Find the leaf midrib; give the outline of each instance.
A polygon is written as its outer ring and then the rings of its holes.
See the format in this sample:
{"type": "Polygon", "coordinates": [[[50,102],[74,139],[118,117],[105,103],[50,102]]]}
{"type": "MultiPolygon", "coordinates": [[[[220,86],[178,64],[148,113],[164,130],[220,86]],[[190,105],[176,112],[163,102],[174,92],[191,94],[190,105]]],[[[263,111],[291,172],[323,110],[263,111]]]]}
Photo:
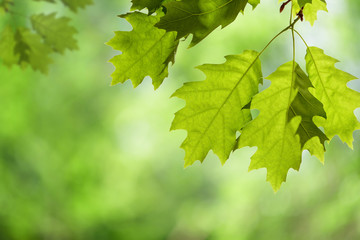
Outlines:
{"type": "Polygon", "coordinates": [[[149,47],[149,48],[144,54],[140,55],[140,57],[129,66],[126,70],[122,72],[123,74],[129,72],[135,65],[139,63],[139,61],[143,59],[148,53],[152,51],[157,44],[162,41],[162,39],[167,35],[166,31],[158,40],[154,42],[154,44],[149,47]]]}
{"type": "MultiPolygon", "coordinates": [[[[218,110],[213,117],[203,133],[202,133],[193,150],[190,155],[193,155],[194,151],[195,152],[199,145],[201,141],[215,120],[226,103],[230,98],[242,80],[247,74],[254,65],[258,59],[260,54],[258,54],[252,63],[251,63],[242,76],[237,82],[228,95],[221,105],[218,110]]],[[[244,115],[243,111],[241,111],[242,115],[244,115]]],[[[197,160],[196,158],[195,162],[197,160]]],[[[241,105],[241,102],[240,103],[241,105]]]]}
{"type": "Polygon", "coordinates": [[[329,96],[326,89],[321,75],[314,57],[310,48],[309,46],[308,48],[309,52],[314,64],[315,69],[318,76],[323,89],[324,89],[324,92],[326,97],[333,107],[334,107],[334,105],[329,96]]]}

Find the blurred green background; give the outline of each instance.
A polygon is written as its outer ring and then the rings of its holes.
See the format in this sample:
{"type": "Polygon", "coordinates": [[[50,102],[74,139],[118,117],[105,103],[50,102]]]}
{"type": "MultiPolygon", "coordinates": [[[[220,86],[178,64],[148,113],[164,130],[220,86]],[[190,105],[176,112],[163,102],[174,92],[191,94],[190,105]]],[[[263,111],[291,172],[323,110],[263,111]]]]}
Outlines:
{"type": "MultiPolygon", "coordinates": [[[[265,180],[266,170],[247,171],[251,156],[256,149],[244,148],[235,152],[223,167],[211,152],[203,164],[198,163],[183,169],[184,151],[178,147],[186,136],[186,131],[168,132],[174,114],[185,103],[178,99],[169,99],[170,95],[185,82],[203,80],[205,76],[193,67],[205,63],[223,63],[225,55],[241,53],[245,49],[260,50],[276,33],[287,25],[288,13],[279,14],[277,1],[264,1],[253,13],[250,8],[231,25],[222,30],[218,29],[199,45],[187,50],[188,40],[182,43],[178,52],[175,66],[170,68],[170,76],[155,93],[149,79],[134,90],[130,81],[110,88],[110,75],[114,68],[107,61],[117,53],[104,44],[113,37],[113,31],[132,29],[126,21],[115,16],[130,9],[130,0],[95,0],[95,4],[75,15],[59,5],[32,2],[24,12],[51,12],[55,10],[71,17],[78,30],[79,51],[68,52],[63,56],[54,56],[54,62],[48,75],[14,67],[9,69],[0,64],[0,240],[124,239],[128,240],[147,239],[191,240],[212,239],[360,239],[360,133],[355,131],[354,151],[350,150],[336,137],[327,145],[325,166],[305,151],[300,172],[290,170],[287,181],[276,195],[265,180]]],[[[310,44],[323,48],[327,54],[339,59],[338,67],[359,77],[360,73],[360,3],[356,0],[328,0],[329,13],[321,12],[314,27],[304,22],[297,27],[310,44]]],[[[279,38],[262,57],[264,76],[268,75],[281,64],[291,59],[290,32],[279,38]]],[[[297,59],[303,65],[305,49],[298,39],[297,59]]],[[[348,84],[354,89],[360,90],[359,80],[348,84]]]]}

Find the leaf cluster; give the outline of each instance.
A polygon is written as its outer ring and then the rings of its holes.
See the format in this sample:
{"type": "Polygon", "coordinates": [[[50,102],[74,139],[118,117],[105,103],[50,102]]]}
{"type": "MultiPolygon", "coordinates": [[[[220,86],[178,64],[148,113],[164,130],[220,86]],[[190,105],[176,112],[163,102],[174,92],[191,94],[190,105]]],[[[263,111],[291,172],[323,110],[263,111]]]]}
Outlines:
{"type": "MultiPolygon", "coordinates": [[[[295,28],[295,24],[304,19],[313,25],[320,10],[327,11],[325,0],[293,0],[282,2],[281,11],[290,3],[290,25],[277,34],[260,52],[247,50],[240,54],[227,56],[224,64],[205,64],[197,68],[206,74],[205,81],[187,82],[172,95],[186,101],[186,106],[175,114],[171,129],[184,129],[189,133],[181,146],[185,151],[185,166],[189,166],[198,160],[202,162],[211,149],[224,164],[233,150],[247,146],[257,146],[257,152],[252,156],[249,170],[263,168],[267,168],[267,179],[276,192],[286,179],[289,168],[300,170],[302,151],[307,150],[324,163],[325,143],[337,135],[352,148],[353,131],[360,129],[360,125],[353,112],[360,106],[360,94],[346,86],[347,82],[357,78],[334,67],[337,60],[327,55],[320,48],[308,46],[305,40],[295,28]],[[263,80],[260,56],[277,37],[287,31],[291,31],[293,40],[293,60],[281,65],[276,71],[266,78],[271,81],[270,87],[259,93],[259,86],[263,80]],[[307,47],[305,59],[306,72],[295,61],[296,48],[294,39],[297,34],[307,47]],[[252,112],[255,108],[260,112],[257,117],[253,117],[252,112]]],[[[116,68],[113,74],[112,84],[123,83],[130,78],[136,88],[146,76],[150,76],[156,90],[168,75],[168,64],[174,62],[179,40],[192,37],[189,48],[197,45],[215,29],[228,26],[249,6],[254,9],[260,4],[260,0],[218,0],[214,1],[198,0],[163,1],[159,0],[132,0],[132,12],[120,16],[128,21],[134,29],[130,32],[120,31],[115,32],[115,36],[108,44],[122,53],[110,60],[116,68]],[[147,8],[148,14],[138,11],[147,8]]]]}
{"type": "MultiPolygon", "coordinates": [[[[49,64],[52,63],[51,54],[54,53],[62,54],[67,50],[74,50],[78,48],[77,42],[74,37],[76,30],[70,23],[70,18],[64,16],[58,17],[56,12],[48,14],[33,14],[30,16],[17,11],[18,7],[24,4],[22,1],[12,0],[2,0],[0,3],[0,12],[2,12],[0,16],[7,24],[3,25],[0,31],[0,61],[6,66],[19,65],[22,67],[30,66],[34,69],[47,74],[49,64]],[[16,19],[23,19],[20,21],[16,19]]],[[[66,7],[75,13],[79,8],[83,8],[88,5],[92,4],[92,0],[80,0],[76,1],[66,0],[59,1],[66,7]]],[[[56,0],[32,0],[38,2],[42,1],[56,4],[56,0]]]]}

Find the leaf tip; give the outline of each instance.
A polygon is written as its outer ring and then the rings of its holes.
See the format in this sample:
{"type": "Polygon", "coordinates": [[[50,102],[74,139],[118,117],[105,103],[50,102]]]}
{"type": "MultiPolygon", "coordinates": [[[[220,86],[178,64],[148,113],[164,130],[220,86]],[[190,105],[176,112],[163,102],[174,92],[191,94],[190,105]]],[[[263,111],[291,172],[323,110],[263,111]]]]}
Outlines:
{"type": "Polygon", "coordinates": [[[267,180],[270,184],[275,195],[278,191],[279,191],[283,182],[286,182],[286,179],[279,182],[275,181],[277,182],[270,181],[272,180],[267,179],[267,180]]]}

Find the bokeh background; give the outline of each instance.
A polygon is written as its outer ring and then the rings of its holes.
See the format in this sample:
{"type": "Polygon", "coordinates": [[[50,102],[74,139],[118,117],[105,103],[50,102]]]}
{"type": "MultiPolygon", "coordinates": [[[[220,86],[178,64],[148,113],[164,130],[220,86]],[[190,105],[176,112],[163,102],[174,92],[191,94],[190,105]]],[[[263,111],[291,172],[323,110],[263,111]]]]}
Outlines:
{"type": "MultiPolygon", "coordinates": [[[[9,69],[0,64],[0,240],[63,240],[82,239],[91,240],[108,239],[145,240],[158,239],[180,240],[223,239],[360,239],[360,133],[354,132],[354,150],[350,149],[336,137],[327,145],[325,166],[305,151],[300,172],[290,170],[287,181],[276,195],[265,180],[266,170],[247,171],[251,156],[257,148],[246,148],[235,151],[223,167],[211,151],[202,165],[198,162],[184,170],[183,165],[184,151],[178,147],[186,136],[186,131],[168,132],[174,113],[185,105],[182,100],[170,98],[171,94],[185,82],[204,80],[205,76],[193,67],[206,63],[223,63],[225,55],[240,53],[246,49],[260,50],[275,34],[288,24],[288,13],[279,14],[277,1],[263,1],[253,13],[250,8],[231,25],[222,30],[218,29],[199,45],[187,50],[188,40],[182,43],[178,52],[175,65],[170,68],[170,76],[158,90],[154,91],[149,78],[135,90],[129,81],[124,84],[110,87],[110,75],[114,69],[107,61],[117,53],[104,44],[113,37],[113,30],[131,30],[130,24],[116,16],[129,10],[131,3],[126,0],[95,0],[95,4],[74,15],[60,5],[33,2],[23,9],[24,13],[60,11],[63,15],[71,17],[78,30],[79,51],[68,52],[63,56],[55,56],[48,75],[17,67],[9,69]]],[[[327,54],[339,59],[338,67],[360,77],[360,3],[356,0],[327,0],[329,13],[321,12],[314,28],[308,23],[299,23],[297,27],[310,44],[323,48],[327,54]]],[[[281,64],[291,60],[290,32],[278,38],[262,57],[264,76],[268,75],[281,64]]],[[[297,61],[304,65],[305,48],[298,39],[297,61]]],[[[351,88],[360,90],[359,80],[348,83],[351,88]]]]}

